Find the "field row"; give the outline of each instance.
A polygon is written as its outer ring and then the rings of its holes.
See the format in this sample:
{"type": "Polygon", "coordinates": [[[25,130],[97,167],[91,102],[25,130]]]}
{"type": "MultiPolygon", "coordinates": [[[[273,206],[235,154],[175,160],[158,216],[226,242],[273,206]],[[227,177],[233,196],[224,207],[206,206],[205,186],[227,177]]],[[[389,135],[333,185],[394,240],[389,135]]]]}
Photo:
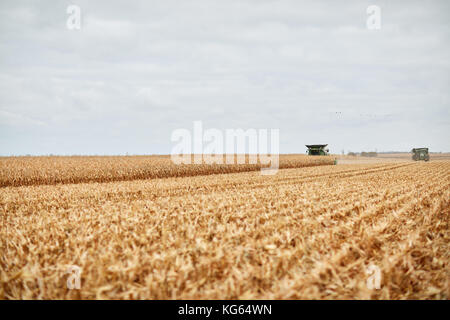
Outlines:
{"type": "MultiPolygon", "coordinates": [[[[0,158],[0,187],[11,186],[36,185],[67,183],[100,182],[125,181],[132,180],[191,176],[256,171],[269,166],[259,162],[251,165],[247,154],[245,164],[239,164],[235,156],[234,164],[225,164],[225,156],[222,164],[187,164],[177,165],[172,162],[170,156],[82,156],[32,157],[6,157],[0,158]]],[[[279,168],[297,168],[314,166],[329,165],[334,164],[334,158],[330,156],[314,157],[309,157],[305,155],[279,155],[279,168]]],[[[195,160],[192,155],[192,162],[195,160]]]]}
{"type": "Polygon", "coordinates": [[[37,298],[200,299],[380,298],[384,299],[423,298],[449,299],[448,277],[450,244],[449,224],[450,202],[450,160],[426,163],[421,162],[328,166],[281,170],[275,176],[262,176],[257,172],[195,177],[47,186],[5,187],[0,190],[0,209],[2,214],[0,276],[0,298],[37,298]],[[80,290],[67,290],[67,268],[72,265],[82,267],[80,290]],[[370,289],[367,284],[369,266],[374,266],[381,271],[380,290],[370,289]]]}

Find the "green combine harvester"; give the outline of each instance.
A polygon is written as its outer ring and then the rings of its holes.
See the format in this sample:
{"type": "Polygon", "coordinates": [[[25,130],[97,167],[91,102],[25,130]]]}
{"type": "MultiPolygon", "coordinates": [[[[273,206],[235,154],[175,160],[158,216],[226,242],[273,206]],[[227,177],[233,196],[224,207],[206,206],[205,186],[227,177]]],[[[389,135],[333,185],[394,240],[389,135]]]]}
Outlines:
{"type": "Polygon", "coordinates": [[[322,145],[306,145],[307,149],[308,147],[307,154],[310,155],[328,155],[329,153],[329,149],[325,149],[325,147],[328,145],[326,144],[322,145]]]}
{"type": "Polygon", "coordinates": [[[417,161],[423,160],[425,161],[429,161],[429,153],[428,148],[413,148],[411,152],[412,152],[412,160],[417,161]]]}

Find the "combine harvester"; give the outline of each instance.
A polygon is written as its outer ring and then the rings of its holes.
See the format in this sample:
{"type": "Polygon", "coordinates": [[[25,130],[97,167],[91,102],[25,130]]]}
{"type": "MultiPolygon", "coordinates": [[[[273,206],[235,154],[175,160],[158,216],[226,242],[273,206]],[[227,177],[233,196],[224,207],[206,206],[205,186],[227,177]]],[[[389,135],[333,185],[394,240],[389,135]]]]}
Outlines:
{"type": "Polygon", "coordinates": [[[413,148],[411,152],[412,152],[412,160],[417,161],[423,160],[425,161],[429,161],[429,153],[428,148],[413,148]]]}

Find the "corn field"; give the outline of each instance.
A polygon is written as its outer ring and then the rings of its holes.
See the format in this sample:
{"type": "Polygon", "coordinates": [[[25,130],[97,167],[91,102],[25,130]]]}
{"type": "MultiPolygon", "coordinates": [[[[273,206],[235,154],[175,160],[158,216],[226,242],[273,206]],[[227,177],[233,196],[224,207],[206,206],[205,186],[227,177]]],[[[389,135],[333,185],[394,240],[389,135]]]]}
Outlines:
{"type": "Polygon", "coordinates": [[[370,163],[314,166],[310,161],[326,164],[324,159],[291,155],[280,159],[280,167],[286,168],[271,176],[264,176],[256,171],[244,172],[238,167],[209,169],[204,165],[173,168],[165,157],[113,157],[10,158],[1,160],[0,212],[1,216],[0,245],[0,298],[7,299],[448,299],[450,295],[449,277],[450,240],[449,225],[450,203],[450,161],[370,163]],[[67,285],[70,266],[80,267],[80,289],[70,289],[67,285]],[[379,287],[368,286],[373,268],[379,271],[379,287]]]}
{"type": "MultiPolygon", "coordinates": [[[[145,179],[176,177],[256,171],[267,166],[260,163],[250,164],[249,156],[246,155],[244,164],[238,164],[235,154],[234,165],[225,164],[225,156],[223,156],[223,164],[209,164],[205,163],[199,164],[185,164],[179,165],[172,162],[170,156],[65,156],[33,157],[0,157],[0,187],[66,183],[105,182],[145,179]]],[[[279,168],[295,168],[333,164],[334,159],[330,157],[316,157],[312,158],[305,155],[280,155],[279,168]]],[[[194,162],[194,155],[191,155],[192,163],[194,162]]]]}

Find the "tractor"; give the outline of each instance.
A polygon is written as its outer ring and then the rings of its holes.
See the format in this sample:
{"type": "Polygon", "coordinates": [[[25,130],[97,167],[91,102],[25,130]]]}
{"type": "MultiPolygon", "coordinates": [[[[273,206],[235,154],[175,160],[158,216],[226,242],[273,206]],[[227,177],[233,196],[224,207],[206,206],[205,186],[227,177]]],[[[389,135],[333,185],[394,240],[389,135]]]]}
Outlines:
{"type": "Polygon", "coordinates": [[[328,145],[326,144],[322,145],[306,145],[307,149],[308,147],[307,154],[310,155],[328,155],[329,151],[329,149],[325,149],[325,147],[328,145]]]}
{"type": "Polygon", "coordinates": [[[425,161],[429,161],[429,155],[428,148],[413,148],[411,152],[412,152],[412,160],[417,161],[423,160],[425,161]]]}

